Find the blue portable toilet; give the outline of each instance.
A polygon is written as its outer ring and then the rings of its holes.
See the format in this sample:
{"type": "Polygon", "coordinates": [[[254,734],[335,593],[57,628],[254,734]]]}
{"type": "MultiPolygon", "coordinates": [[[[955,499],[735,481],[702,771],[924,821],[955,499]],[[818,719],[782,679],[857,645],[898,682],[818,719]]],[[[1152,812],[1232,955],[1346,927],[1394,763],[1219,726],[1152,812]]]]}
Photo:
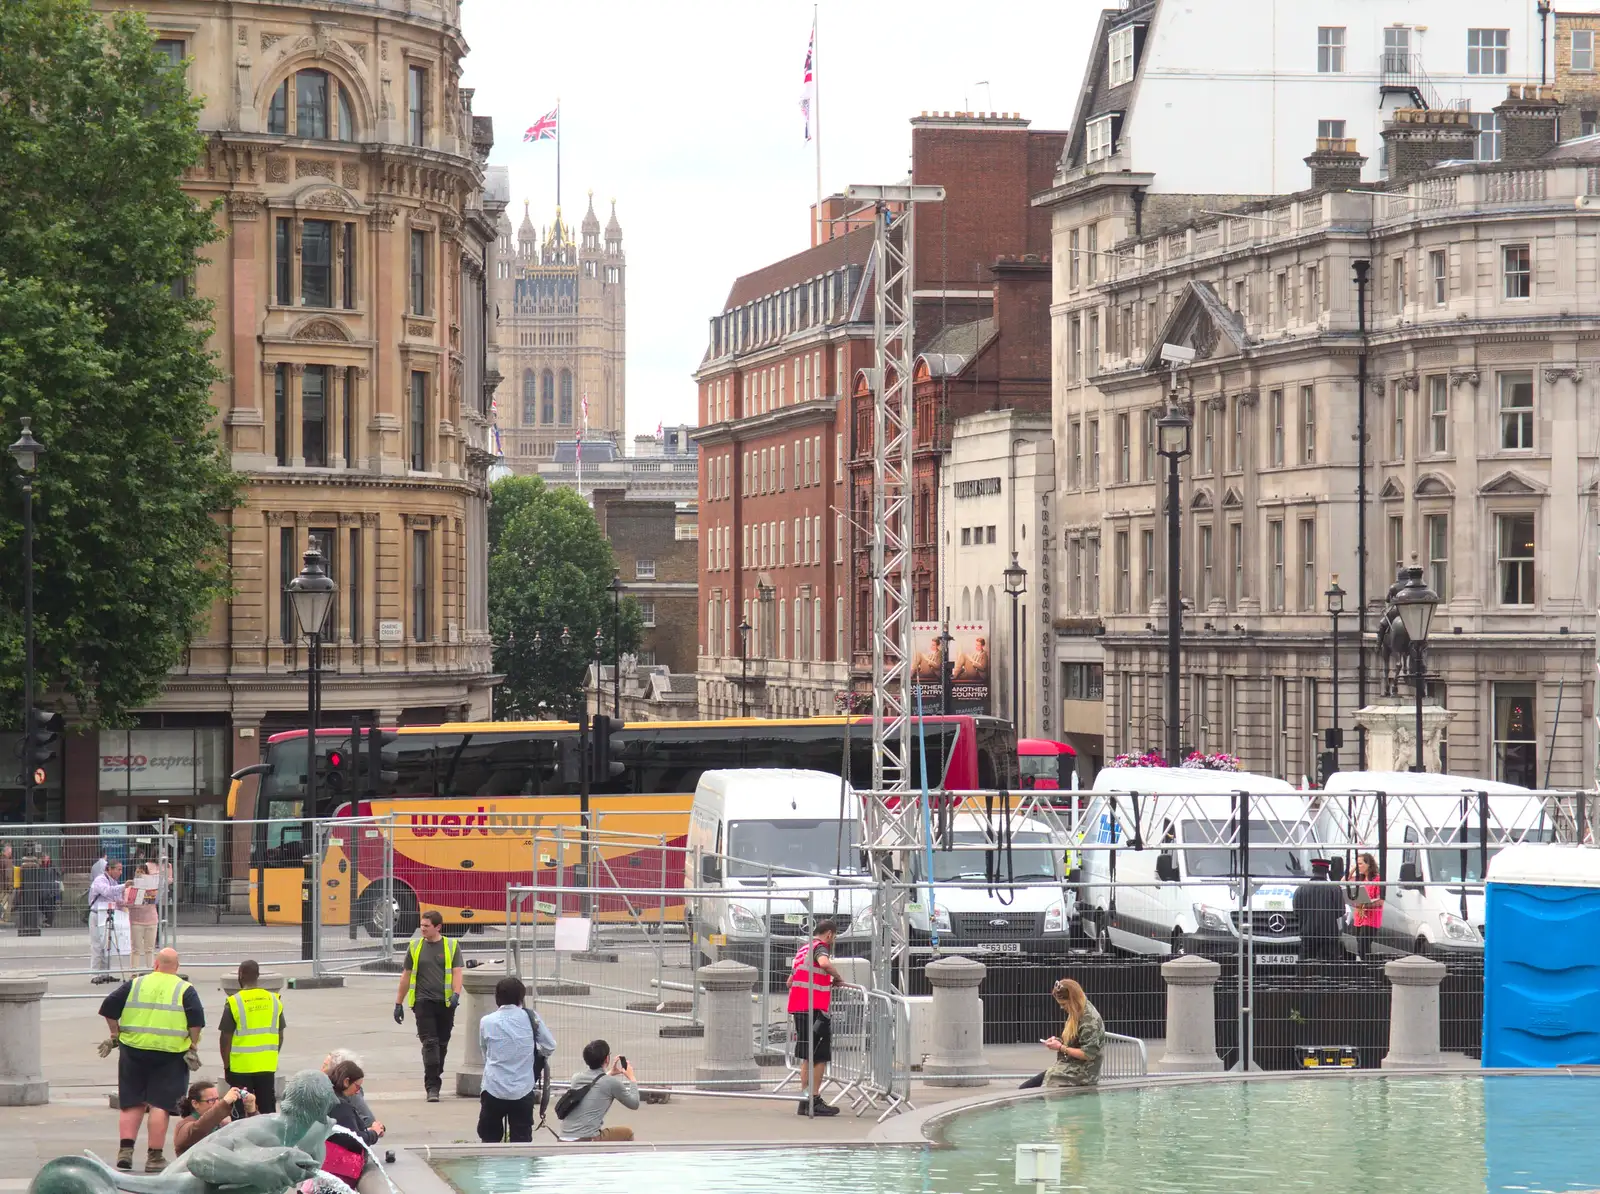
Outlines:
{"type": "Polygon", "coordinates": [[[1543,1068],[1600,1064],[1600,848],[1530,843],[1504,846],[1489,863],[1486,898],[1483,1047],[1482,1066],[1543,1068]]]}

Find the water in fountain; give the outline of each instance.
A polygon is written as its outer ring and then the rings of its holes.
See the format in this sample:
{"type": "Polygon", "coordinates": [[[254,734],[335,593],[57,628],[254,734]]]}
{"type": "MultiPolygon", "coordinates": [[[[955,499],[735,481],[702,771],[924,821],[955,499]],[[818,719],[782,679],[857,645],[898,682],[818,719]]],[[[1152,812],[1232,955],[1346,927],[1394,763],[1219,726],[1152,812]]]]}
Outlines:
{"type": "Polygon", "coordinates": [[[377,1167],[381,1175],[388,1186],[391,1194],[399,1194],[398,1189],[388,1175],[382,1161],[375,1150],[362,1139],[362,1146],[377,1167]]]}

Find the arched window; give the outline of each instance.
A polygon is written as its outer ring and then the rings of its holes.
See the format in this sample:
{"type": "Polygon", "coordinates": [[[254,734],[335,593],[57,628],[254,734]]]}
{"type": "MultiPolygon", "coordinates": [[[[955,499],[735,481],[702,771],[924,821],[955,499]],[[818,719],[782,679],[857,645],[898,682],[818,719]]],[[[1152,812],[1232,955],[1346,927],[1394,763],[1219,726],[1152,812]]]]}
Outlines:
{"type": "Polygon", "coordinates": [[[522,407],[521,420],[522,424],[530,426],[535,424],[536,402],[536,386],[535,377],[532,370],[525,370],[523,381],[522,407]]]}
{"type": "Polygon", "coordinates": [[[354,141],[357,135],[353,96],[350,89],[327,72],[319,69],[305,69],[282,81],[274,92],[269,106],[267,133],[311,139],[354,141]]]}
{"type": "Polygon", "coordinates": [[[964,587],[962,592],[961,601],[961,619],[968,622],[971,618],[971,598],[970,589],[964,587]]]}
{"type": "Polygon", "coordinates": [[[573,421],[573,376],[570,370],[562,369],[560,377],[560,423],[564,425],[571,425],[573,421]]]}
{"type": "Polygon", "coordinates": [[[542,395],[540,422],[546,424],[554,423],[554,374],[549,370],[544,370],[541,381],[542,395]]]}

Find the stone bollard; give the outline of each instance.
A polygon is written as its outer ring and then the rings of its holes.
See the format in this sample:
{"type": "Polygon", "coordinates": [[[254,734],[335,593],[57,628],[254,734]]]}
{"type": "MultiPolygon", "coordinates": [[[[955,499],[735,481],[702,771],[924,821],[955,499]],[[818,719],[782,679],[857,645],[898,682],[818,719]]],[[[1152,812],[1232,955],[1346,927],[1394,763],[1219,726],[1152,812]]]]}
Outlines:
{"type": "Polygon", "coordinates": [[[697,977],[705,993],[702,1062],[695,1068],[696,1085],[719,1091],[755,1090],[759,1088],[759,1070],[755,1062],[751,996],[760,973],[758,968],[727,959],[697,969],[697,977]]]}
{"type": "Polygon", "coordinates": [[[0,978],[0,1106],[34,1106],[49,1103],[49,1086],[42,1072],[41,1055],[41,1002],[48,988],[47,980],[30,978],[0,978]]]}
{"type": "Polygon", "coordinates": [[[1392,985],[1389,1050],[1380,1063],[1383,1069],[1432,1069],[1444,1064],[1440,1048],[1440,986],[1447,972],[1446,966],[1441,962],[1417,956],[1407,956],[1386,962],[1384,970],[1392,985]]]}
{"type": "Polygon", "coordinates": [[[503,972],[484,967],[465,970],[463,977],[463,1000],[451,1038],[461,1044],[461,1062],[455,1076],[455,1092],[458,1097],[476,1099],[481,1094],[484,1062],[479,1040],[479,1030],[483,1017],[495,1010],[495,989],[499,981],[507,976],[503,972]]]}
{"type": "Polygon", "coordinates": [[[1166,1033],[1165,1052],[1154,1068],[1161,1073],[1221,1072],[1224,1067],[1216,1049],[1215,1008],[1215,986],[1222,968],[1217,962],[1194,955],[1184,955],[1162,963],[1161,972],[1167,988],[1166,1033]]]}
{"type": "Polygon", "coordinates": [[[986,966],[963,955],[935,958],[926,965],[926,972],[932,991],[932,1047],[922,1066],[923,1079],[926,1085],[944,1087],[987,1086],[989,1066],[983,1055],[983,1010],[978,990],[986,974],[986,966]]]}

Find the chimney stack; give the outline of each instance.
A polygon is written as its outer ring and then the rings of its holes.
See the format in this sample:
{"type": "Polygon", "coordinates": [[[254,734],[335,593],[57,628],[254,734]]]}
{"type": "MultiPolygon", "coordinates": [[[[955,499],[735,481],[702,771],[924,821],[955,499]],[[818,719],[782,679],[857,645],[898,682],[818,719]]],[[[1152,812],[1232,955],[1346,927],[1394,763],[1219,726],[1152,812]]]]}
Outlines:
{"type": "Polygon", "coordinates": [[[1492,110],[1500,117],[1503,127],[1502,160],[1510,162],[1524,162],[1537,159],[1556,144],[1559,138],[1557,121],[1560,112],[1565,106],[1558,98],[1553,88],[1534,84],[1511,84],[1508,89],[1507,99],[1492,110]]]}
{"type": "Polygon", "coordinates": [[[1477,133],[1472,125],[1470,112],[1464,110],[1407,108],[1396,110],[1392,121],[1384,126],[1382,131],[1389,178],[1396,179],[1429,169],[1442,161],[1474,158],[1477,133]]]}
{"type": "Polygon", "coordinates": [[[1358,152],[1355,138],[1328,138],[1318,137],[1315,152],[1304,159],[1311,171],[1311,184],[1313,188],[1349,188],[1359,186],[1363,167],[1368,159],[1358,152]]]}

